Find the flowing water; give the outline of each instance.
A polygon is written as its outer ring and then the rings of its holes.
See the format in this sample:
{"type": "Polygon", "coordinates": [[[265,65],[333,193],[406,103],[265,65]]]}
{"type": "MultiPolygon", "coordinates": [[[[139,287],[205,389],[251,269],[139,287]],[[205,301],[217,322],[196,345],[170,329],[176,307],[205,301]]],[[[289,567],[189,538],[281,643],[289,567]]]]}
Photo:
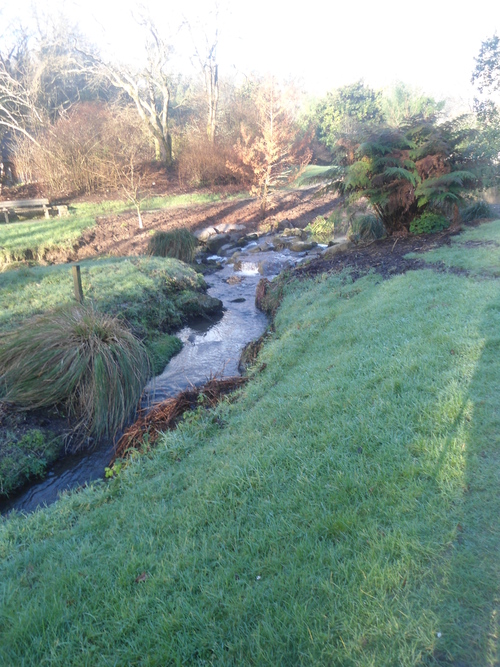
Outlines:
{"type": "MultiPolygon", "coordinates": [[[[300,261],[302,256],[285,250],[281,253],[265,252],[241,255],[238,272],[231,264],[207,277],[208,293],[222,301],[225,309],[221,317],[211,321],[204,319],[192,323],[177,334],[184,344],[182,349],[169,363],[162,374],[149,383],[145,391],[145,405],[151,405],[176,394],[190,385],[201,385],[213,376],[219,377],[237,375],[239,358],[242,350],[247,343],[257,338],[266,330],[267,317],[255,307],[255,290],[260,277],[259,268],[270,278],[284,268],[300,261]]],[[[113,456],[113,444],[108,441],[89,452],[66,456],[51,466],[46,477],[40,481],[35,481],[19,493],[0,503],[0,513],[4,514],[14,509],[23,512],[34,511],[38,506],[51,504],[64,491],[87,484],[104,476],[104,470],[113,456]]]]}

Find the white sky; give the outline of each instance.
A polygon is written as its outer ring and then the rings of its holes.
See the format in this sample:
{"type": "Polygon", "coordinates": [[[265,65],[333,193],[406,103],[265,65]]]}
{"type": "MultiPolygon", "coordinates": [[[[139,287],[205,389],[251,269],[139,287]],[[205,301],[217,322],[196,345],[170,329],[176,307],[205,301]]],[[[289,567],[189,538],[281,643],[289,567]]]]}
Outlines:
{"type": "MultiPolygon", "coordinates": [[[[439,98],[449,97],[466,102],[473,99],[474,92],[469,81],[482,41],[500,31],[500,2],[496,0],[476,0],[472,3],[458,0],[349,0],[293,4],[293,0],[221,0],[219,58],[221,75],[237,71],[247,74],[253,71],[270,72],[280,77],[293,77],[300,80],[306,90],[316,94],[362,79],[376,89],[400,80],[439,98]]],[[[107,43],[109,49],[121,59],[138,59],[136,28],[131,18],[131,9],[139,4],[133,0],[9,0],[0,0],[3,27],[13,15],[28,17],[32,6],[40,10],[66,12],[97,45],[107,43]]],[[[213,0],[144,0],[163,29],[174,32],[182,11],[188,18],[198,17],[203,25],[208,25],[207,15],[213,0]]],[[[183,58],[187,63],[192,46],[185,33],[183,58]]]]}

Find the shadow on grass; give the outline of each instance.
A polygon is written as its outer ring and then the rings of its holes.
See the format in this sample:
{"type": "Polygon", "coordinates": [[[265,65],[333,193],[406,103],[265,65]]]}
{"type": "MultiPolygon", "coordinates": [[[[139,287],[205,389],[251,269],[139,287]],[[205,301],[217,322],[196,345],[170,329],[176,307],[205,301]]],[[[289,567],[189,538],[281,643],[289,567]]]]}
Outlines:
{"type": "Polygon", "coordinates": [[[436,469],[437,479],[457,444],[463,452],[464,466],[461,494],[453,501],[453,513],[456,518],[456,526],[444,556],[443,568],[446,578],[441,608],[435,609],[440,622],[441,634],[432,658],[428,664],[450,667],[494,667],[500,665],[499,627],[500,613],[500,496],[500,410],[499,406],[500,386],[500,331],[498,325],[500,318],[500,296],[486,305],[478,333],[484,344],[469,385],[462,398],[462,407],[456,419],[451,434],[442,450],[436,469]]]}

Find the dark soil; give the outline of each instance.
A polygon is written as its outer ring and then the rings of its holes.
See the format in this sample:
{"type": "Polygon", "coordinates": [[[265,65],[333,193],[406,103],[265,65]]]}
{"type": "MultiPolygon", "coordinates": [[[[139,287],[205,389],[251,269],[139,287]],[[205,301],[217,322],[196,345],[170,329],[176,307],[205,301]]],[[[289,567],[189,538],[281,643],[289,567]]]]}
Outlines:
{"type": "Polygon", "coordinates": [[[447,267],[439,264],[426,264],[424,257],[412,259],[404,258],[409,253],[423,253],[438,247],[451,244],[451,237],[459,233],[460,228],[454,227],[439,233],[416,236],[410,236],[394,238],[390,237],[367,244],[355,245],[352,249],[328,259],[319,258],[304,266],[298,267],[295,271],[295,276],[313,277],[322,273],[336,273],[349,268],[354,279],[373,271],[380,274],[385,278],[411,270],[430,268],[434,270],[465,274],[465,270],[447,267]]]}

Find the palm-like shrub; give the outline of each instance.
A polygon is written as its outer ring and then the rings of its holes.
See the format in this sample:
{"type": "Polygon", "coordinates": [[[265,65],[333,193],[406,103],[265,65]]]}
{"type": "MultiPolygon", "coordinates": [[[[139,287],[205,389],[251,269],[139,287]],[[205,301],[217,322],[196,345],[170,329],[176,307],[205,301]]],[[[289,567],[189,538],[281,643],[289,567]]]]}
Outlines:
{"type": "MultiPolygon", "coordinates": [[[[74,305],[57,311],[38,316],[25,323],[18,329],[0,335],[0,396],[5,400],[29,409],[59,404],[64,404],[75,425],[75,431],[83,435],[101,436],[114,434],[133,414],[149,374],[149,360],[143,345],[116,319],[99,312],[90,306],[74,305]]],[[[83,439],[77,437],[77,446],[83,439]]]]}
{"type": "Polygon", "coordinates": [[[330,187],[346,195],[347,203],[366,197],[389,234],[400,230],[409,229],[413,220],[427,211],[439,212],[450,215],[463,200],[465,194],[477,185],[477,179],[469,169],[469,164],[461,152],[461,146],[465,140],[464,135],[450,124],[438,125],[435,118],[425,119],[413,118],[402,129],[383,126],[352,138],[345,142],[344,164],[332,171],[332,181],[330,187]]]}
{"type": "Polygon", "coordinates": [[[195,236],[186,229],[178,229],[168,232],[156,231],[149,241],[147,251],[149,255],[161,257],[171,257],[189,263],[193,262],[198,242],[195,236]]]}

